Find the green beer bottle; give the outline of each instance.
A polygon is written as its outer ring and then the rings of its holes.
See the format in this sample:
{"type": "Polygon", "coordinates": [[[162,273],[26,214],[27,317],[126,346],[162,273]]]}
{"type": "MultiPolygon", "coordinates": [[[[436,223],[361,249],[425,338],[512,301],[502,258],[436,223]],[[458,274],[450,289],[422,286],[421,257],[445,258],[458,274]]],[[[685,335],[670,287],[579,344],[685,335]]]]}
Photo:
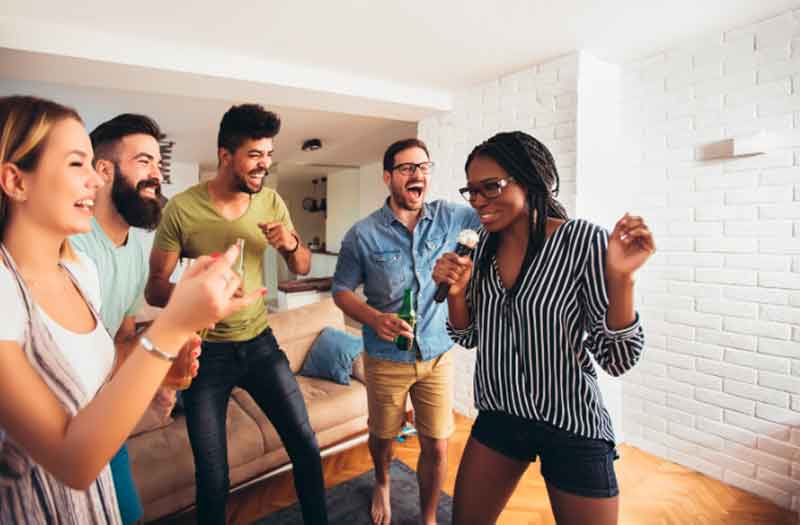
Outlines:
{"type": "MultiPolygon", "coordinates": [[[[397,313],[398,317],[410,325],[413,333],[415,328],[416,316],[414,305],[412,289],[410,288],[405,288],[403,302],[401,308],[397,313]]],[[[396,346],[401,350],[408,351],[412,351],[414,347],[414,340],[403,336],[397,336],[395,339],[396,346]]]]}

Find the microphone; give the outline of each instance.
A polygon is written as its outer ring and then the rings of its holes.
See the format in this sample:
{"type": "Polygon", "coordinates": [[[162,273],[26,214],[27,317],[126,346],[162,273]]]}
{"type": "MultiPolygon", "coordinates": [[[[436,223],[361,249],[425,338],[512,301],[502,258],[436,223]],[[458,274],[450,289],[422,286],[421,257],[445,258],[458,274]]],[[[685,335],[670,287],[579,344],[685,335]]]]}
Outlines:
{"type": "MultiPolygon", "coordinates": [[[[477,244],[479,237],[475,231],[470,229],[464,229],[459,233],[455,252],[459,257],[471,254],[477,244]]],[[[446,298],[450,288],[450,284],[445,282],[440,283],[435,294],[434,299],[437,303],[443,302],[446,298]]]]}

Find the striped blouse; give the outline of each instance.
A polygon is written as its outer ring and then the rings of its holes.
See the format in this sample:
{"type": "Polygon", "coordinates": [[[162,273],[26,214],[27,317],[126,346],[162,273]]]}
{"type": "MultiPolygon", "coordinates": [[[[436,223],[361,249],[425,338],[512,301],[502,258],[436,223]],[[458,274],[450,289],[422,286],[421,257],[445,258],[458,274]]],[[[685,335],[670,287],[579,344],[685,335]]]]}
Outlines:
{"type": "MultiPolygon", "coordinates": [[[[526,260],[513,287],[505,290],[500,278],[495,257],[483,272],[477,267],[465,293],[472,323],[463,329],[454,329],[448,322],[448,330],[454,341],[467,348],[478,347],[474,382],[475,408],[484,411],[499,411],[546,423],[581,436],[614,442],[612,423],[602,399],[590,353],[601,367],[613,376],[619,376],[634,366],[644,346],[644,337],[638,314],[632,326],[616,331],[608,328],[606,321],[608,302],[605,280],[605,261],[608,233],[602,228],[580,219],[571,219],[559,227],[546,241],[538,254],[526,260]]],[[[474,261],[480,261],[489,235],[483,229],[474,256],[474,261]]]]}

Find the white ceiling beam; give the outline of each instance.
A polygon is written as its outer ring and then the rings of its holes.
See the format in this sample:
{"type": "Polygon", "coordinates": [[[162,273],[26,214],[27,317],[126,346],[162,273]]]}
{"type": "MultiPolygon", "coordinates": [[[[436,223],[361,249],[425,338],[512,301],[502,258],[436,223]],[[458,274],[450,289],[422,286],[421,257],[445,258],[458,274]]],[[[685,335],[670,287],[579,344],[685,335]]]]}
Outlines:
{"type": "Polygon", "coordinates": [[[64,84],[112,88],[236,101],[255,100],[276,105],[411,121],[452,109],[452,97],[448,91],[408,85],[311,66],[296,65],[250,57],[212,47],[181,44],[133,35],[97,31],[86,28],[18,17],[0,17],[0,61],[4,64],[2,76],[23,80],[34,80],[64,84]]]}

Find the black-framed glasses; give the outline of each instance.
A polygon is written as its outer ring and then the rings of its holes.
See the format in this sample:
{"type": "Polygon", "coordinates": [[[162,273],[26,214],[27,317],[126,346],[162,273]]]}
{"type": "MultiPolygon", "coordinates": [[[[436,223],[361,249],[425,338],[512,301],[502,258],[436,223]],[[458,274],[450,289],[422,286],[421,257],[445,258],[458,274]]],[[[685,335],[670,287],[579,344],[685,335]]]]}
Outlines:
{"type": "Polygon", "coordinates": [[[507,176],[502,178],[482,181],[476,186],[467,186],[463,187],[458,190],[462,197],[466,200],[470,202],[474,201],[479,194],[489,201],[500,196],[504,188],[514,181],[513,177],[507,176]]]}
{"type": "Polygon", "coordinates": [[[393,167],[393,171],[398,171],[405,176],[412,176],[418,170],[424,175],[430,174],[435,166],[435,163],[431,161],[426,161],[419,163],[414,163],[408,162],[399,164],[393,167]]]}

